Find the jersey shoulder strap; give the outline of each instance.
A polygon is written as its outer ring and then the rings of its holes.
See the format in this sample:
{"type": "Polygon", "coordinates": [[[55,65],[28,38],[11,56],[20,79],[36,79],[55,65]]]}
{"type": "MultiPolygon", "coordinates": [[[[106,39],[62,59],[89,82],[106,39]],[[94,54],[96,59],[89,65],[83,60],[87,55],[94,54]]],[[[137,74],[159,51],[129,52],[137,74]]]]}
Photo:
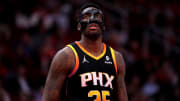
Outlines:
{"type": "Polygon", "coordinates": [[[72,72],[68,75],[69,78],[73,76],[75,74],[79,67],[79,57],[77,51],[75,47],[75,43],[70,43],[72,44],[68,44],[67,47],[71,48],[74,54],[76,63],[74,68],[72,72]]]}
{"type": "Polygon", "coordinates": [[[116,59],[114,50],[111,46],[110,48],[109,46],[111,54],[113,61],[116,72],[117,75],[118,71],[116,59]]]}

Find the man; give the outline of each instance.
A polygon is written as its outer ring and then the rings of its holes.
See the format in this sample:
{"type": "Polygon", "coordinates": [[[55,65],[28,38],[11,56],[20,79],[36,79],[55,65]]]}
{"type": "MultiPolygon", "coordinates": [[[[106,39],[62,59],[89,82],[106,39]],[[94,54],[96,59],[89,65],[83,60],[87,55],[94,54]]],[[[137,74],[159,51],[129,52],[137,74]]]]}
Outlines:
{"type": "Polygon", "coordinates": [[[78,29],[81,33],[81,40],[68,45],[57,53],[54,58],[52,62],[43,93],[43,101],[128,101],[124,80],[125,72],[125,64],[123,59],[120,53],[114,50],[102,42],[102,34],[105,29],[104,22],[104,16],[102,11],[99,6],[95,4],[90,3],[82,7],[79,19],[78,29]]]}

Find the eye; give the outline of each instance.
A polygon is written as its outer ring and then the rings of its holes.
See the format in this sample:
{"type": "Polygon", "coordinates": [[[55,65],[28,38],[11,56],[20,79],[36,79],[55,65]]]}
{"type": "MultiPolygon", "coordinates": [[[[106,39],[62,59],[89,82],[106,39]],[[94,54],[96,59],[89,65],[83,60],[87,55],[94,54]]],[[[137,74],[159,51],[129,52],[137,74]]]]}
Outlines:
{"type": "Polygon", "coordinates": [[[89,13],[85,14],[84,14],[82,18],[84,20],[85,20],[89,19],[90,15],[89,13]]]}
{"type": "Polygon", "coordinates": [[[100,20],[102,20],[102,15],[98,13],[94,15],[96,16],[95,17],[100,20]]]}

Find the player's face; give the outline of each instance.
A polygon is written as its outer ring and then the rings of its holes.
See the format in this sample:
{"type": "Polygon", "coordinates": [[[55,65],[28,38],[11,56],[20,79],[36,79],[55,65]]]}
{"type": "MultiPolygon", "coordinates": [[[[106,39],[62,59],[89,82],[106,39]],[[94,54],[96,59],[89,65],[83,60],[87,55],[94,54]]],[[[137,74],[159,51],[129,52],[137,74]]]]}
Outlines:
{"type": "Polygon", "coordinates": [[[84,9],[81,14],[82,14],[81,19],[81,27],[82,25],[86,27],[84,28],[83,32],[86,36],[87,35],[100,35],[102,32],[104,26],[103,25],[103,16],[102,11],[96,8],[92,7],[87,7],[89,8],[84,9]]]}

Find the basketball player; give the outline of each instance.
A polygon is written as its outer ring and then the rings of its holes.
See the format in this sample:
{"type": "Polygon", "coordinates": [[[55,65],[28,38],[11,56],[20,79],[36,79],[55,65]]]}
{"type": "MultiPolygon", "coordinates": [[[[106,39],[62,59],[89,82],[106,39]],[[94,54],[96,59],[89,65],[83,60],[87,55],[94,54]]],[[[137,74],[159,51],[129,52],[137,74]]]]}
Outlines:
{"type": "Polygon", "coordinates": [[[125,74],[125,64],[123,58],[121,54],[102,42],[102,34],[105,29],[104,22],[104,15],[102,11],[98,5],[90,3],[82,7],[81,12],[79,16],[79,21],[77,29],[81,32],[81,40],[68,45],[57,53],[54,58],[51,65],[50,69],[45,86],[42,100],[45,101],[128,101],[125,84],[124,80],[125,74]]]}

